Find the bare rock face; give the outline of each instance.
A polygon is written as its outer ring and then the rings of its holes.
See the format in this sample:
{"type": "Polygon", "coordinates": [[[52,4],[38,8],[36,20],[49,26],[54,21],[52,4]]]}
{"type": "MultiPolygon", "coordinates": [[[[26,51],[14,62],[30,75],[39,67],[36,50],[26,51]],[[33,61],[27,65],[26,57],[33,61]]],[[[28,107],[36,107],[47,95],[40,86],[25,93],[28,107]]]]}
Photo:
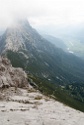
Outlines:
{"type": "Polygon", "coordinates": [[[7,58],[1,57],[0,58],[0,88],[10,87],[11,86],[23,88],[21,87],[27,87],[28,85],[27,76],[25,72],[20,68],[16,68],[12,67],[12,66],[10,62],[7,58]]]}

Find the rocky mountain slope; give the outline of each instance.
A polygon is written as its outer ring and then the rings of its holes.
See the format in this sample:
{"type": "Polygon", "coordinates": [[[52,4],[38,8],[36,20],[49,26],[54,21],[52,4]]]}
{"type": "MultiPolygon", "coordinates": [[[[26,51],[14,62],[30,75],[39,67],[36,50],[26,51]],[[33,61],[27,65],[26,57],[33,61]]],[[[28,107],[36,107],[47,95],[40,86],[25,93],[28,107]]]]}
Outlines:
{"type": "Polygon", "coordinates": [[[9,60],[6,58],[0,57],[0,124],[3,125],[80,125],[78,124],[83,125],[84,123],[84,113],[81,112],[77,110],[75,110],[51,98],[44,95],[38,90],[36,90],[28,83],[26,77],[27,79],[26,73],[20,68],[15,68],[11,65],[9,60]]]}
{"type": "Polygon", "coordinates": [[[68,54],[64,52],[60,49],[56,48],[56,47],[41,36],[33,29],[27,21],[21,20],[22,21],[17,21],[14,25],[7,29],[5,33],[3,35],[0,40],[0,50],[2,54],[6,54],[7,52],[7,57],[11,60],[12,64],[12,65],[17,67],[19,66],[23,68],[33,74],[43,78],[50,79],[51,79],[52,82],[57,82],[62,84],[66,82],[69,83],[76,81],[74,82],[80,82],[78,81],[84,82],[83,76],[84,74],[84,62],[75,56],[71,54],[68,54]]]}
{"type": "Polygon", "coordinates": [[[10,60],[11,62],[14,67],[21,67],[31,76],[33,76],[34,80],[40,82],[38,82],[41,90],[53,94],[53,92],[55,97],[57,97],[58,95],[59,100],[60,100],[74,107],[83,111],[84,111],[84,104],[83,106],[84,100],[84,61],[70,53],[65,53],[62,49],[56,48],[56,47],[41,36],[38,34],[36,30],[32,28],[28,22],[24,20],[22,20],[14,23],[14,25],[8,28],[5,33],[1,36],[0,41],[0,54],[7,56],[10,60]],[[66,95],[66,99],[65,97],[66,95]],[[73,102],[74,100],[74,104],[73,102]]]}

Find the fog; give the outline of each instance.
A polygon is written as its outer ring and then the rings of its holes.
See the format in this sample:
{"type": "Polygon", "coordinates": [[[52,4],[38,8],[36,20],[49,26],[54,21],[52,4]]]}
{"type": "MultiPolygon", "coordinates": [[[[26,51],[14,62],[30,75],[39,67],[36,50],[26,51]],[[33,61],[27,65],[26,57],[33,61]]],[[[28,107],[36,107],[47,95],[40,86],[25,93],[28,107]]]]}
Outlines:
{"type": "Polygon", "coordinates": [[[59,27],[65,28],[63,27],[68,27],[83,23],[84,21],[84,1],[82,0],[0,0],[0,29],[2,29],[13,23],[13,22],[15,18],[27,18],[33,27],[37,28],[38,29],[42,29],[42,28],[46,30],[51,28],[52,26],[52,31],[54,27],[61,28],[59,27]]]}

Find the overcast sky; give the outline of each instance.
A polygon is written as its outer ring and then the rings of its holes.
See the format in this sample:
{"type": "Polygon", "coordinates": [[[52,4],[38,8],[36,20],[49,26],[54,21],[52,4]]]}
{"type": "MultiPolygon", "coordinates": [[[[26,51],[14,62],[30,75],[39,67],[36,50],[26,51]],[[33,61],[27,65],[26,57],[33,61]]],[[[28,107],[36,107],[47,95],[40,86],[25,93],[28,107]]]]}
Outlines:
{"type": "Polygon", "coordinates": [[[19,17],[28,17],[29,21],[32,25],[36,27],[52,25],[58,26],[69,25],[75,25],[75,24],[84,22],[84,0],[0,0],[0,27],[3,27],[11,23],[14,18],[19,17]]]}

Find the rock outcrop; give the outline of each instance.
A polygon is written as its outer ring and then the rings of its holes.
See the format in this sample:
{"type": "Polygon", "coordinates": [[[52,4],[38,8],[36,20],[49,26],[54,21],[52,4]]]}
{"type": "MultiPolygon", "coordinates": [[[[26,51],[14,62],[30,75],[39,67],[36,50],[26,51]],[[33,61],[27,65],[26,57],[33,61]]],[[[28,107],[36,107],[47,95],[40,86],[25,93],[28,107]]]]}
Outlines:
{"type": "Polygon", "coordinates": [[[21,87],[27,87],[28,85],[27,77],[26,73],[21,69],[23,68],[16,68],[12,67],[11,63],[10,62],[7,58],[1,57],[0,58],[0,88],[10,87],[11,86],[23,88],[21,87]]]}

